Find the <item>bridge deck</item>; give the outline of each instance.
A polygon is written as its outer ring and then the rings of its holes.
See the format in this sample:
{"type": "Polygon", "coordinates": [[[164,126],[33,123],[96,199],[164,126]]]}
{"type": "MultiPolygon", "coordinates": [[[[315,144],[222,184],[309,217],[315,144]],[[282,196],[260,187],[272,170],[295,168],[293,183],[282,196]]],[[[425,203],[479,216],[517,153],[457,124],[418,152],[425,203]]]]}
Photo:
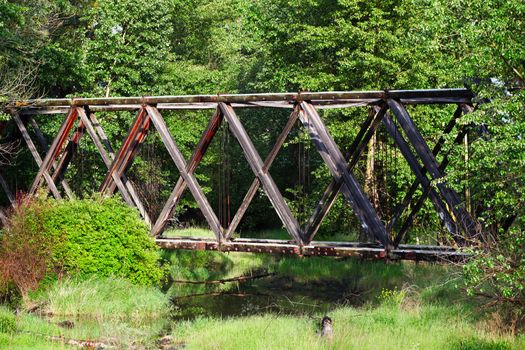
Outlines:
{"type": "Polygon", "coordinates": [[[280,255],[320,256],[343,257],[353,257],[365,259],[375,259],[454,262],[463,261],[468,258],[469,254],[459,251],[455,247],[446,246],[412,245],[400,245],[388,255],[383,247],[378,245],[353,242],[342,242],[312,241],[309,245],[300,246],[290,241],[283,240],[261,239],[239,238],[219,244],[216,240],[197,237],[182,237],[166,238],[160,237],[156,239],[157,245],[163,249],[202,250],[228,252],[241,252],[264,253],[280,255]]]}

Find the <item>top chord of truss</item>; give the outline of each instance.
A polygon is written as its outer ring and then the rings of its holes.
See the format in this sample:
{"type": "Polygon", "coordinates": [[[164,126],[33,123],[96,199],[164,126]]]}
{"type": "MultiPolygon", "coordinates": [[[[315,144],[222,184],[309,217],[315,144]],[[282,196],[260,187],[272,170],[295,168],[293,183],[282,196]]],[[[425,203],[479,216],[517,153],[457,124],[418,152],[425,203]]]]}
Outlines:
{"type": "Polygon", "coordinates": [[[72,106],[88,106],[92,111],[133,110],[138,109],[143,105],[155,105],[159,109],[169,110],[186,109],[216,109],[219,102],[228,103],[237,108],[263,107],[274,108],[292,108],[298,102],[307,101],[322,108],[340,108],[377,105],[386,99],[396,99],[405,104],[471,103],[474,96],[470,90],[462,88],[454,89],[400,90],[368,91],[305,92],[289,93],[220,94],[212,95],[153,96],[131,97],[81,98],[37,99],[10,102],[5,109],[15,109],[24,114],[41,114],[64,113],[72,106]]]}

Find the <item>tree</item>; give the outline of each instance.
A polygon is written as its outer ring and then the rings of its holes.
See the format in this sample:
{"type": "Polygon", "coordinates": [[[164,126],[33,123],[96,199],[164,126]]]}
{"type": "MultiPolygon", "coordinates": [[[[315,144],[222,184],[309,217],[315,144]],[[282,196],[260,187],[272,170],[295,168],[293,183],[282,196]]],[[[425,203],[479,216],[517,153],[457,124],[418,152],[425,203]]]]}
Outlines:
{"type": "Polygon", "coordinates": [[[151,2],[145,2],[137,0],[111,0],[96,3],[88,12],[88,29],[89,33],[84,43],[84,50],[86,54],[85,63],[90,85],[86,87],[91,94],[116,95],[156,94],[158,87],[157,82],[167,63],[171,47],[171,12],[170,1],[166,0],[151,2]]]}

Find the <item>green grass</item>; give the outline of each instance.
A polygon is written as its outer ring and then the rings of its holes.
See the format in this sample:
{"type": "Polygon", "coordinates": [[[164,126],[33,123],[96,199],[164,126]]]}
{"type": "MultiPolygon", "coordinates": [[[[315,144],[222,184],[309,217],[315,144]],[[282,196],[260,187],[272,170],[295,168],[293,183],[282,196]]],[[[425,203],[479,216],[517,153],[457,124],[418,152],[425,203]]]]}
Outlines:
{"type": "Polygon", "coordinates": [[[525,344],[524,339],[513,339],[509,337],[503,337],[481,331],[462,314],[461,308],[429,305],[403,309],[385,305],[374,308],[357,309],[348,307],[339,309],[330,314],[334,323],[334,338],[332,342],[327,341],[316,334],[317,324],[322,315],[313,318],[269,315],[230,319],[215,319],[203,318],[175,325],[174,335],[177,341],[186,343],[188,349],[449,349],[453,350],[466,349],[521,349],[525,344]]]}
{"type": "MultiPolygon", "coordinates": [[[[179,317],[180,310],[170,308],[169,299],[191,294],[242,291],[242,284],[232,283],[207,285],[174,284],[164,293],[155,288],[135,286],[125,280],[112,278],[99,279],[94,278],[83,281],[65,280],[50,285],[31,296],[32,300],[46,316],[22,312],[15,316],[11,310],[0,307],[0,325],[4,319],[9,331],[0,331],[0,349],[67,349],[63,343],[49,340],[49,336],[61,336],[66,339],[97,340],[118,348],[142,347],[146,349],[156,348],[155,342],[161,334],[171,333],[176,344],[184,344],[190,349],[440,349],[460,350],[485,349],[491,350],[525,349],[525,337],[512,337],[496,327],[498,321],[480,307],[478,301],[467,297],[462,290],[461,269],[455,266],[409,262],[391,263],[317,257],[304,258],[287,256],[282,257],[263,254],[206,252],[200,251],[163,251],[162,255],[171,280],[211,281],[267,271],[276,273],[277,277],[251,281],[249,292],[261,293],[269,297],[282,296],[285,306],[272,313],[266,313],[228,318],[209,317],[209,308],[217,305],[218,298],[206,297],[201,305],[199,299],[178,299],[175,306],[199,310],[194,315],[204,315],[188,321],[170,321],[171,315],[179,317]],[[335,336],[331,343],[317,337],[317,325],[323,315],[320,310],[327,310],[334,322],[335,336]],[[336,293],[349,293],[344,299],[324,308],[326,301],[314,295],[336,288],[336,293]],[[71,329],[60,328],[58,323],[65,319],[75,321],[75,327],[71,329]],[[299,308],[295,303],[318,303],[317,308],[299,308]],[[300,310],[292,314],[286,307],[300,310]],[[294,294],[305,289],[305,294],[294,294]],[[11,321],[16,320],[14,329],[11,321]]],[[[185,230],[189,235],[210,234],[209,230],[185,230]]],[[[262,233],[268,238],[275,238],[283,232],[278,230],[262,233]]],[[[232,308],[231,299],[224,299],[226,308],[232,308]]],[[[272,299],[268,303],[280,303],[278,299],[272,299]]]]}
{"type": "Polygon", "coordinates": [[[215,236],[211,230],[203,228],[199,228],[195,227],[194,228],[180,229],[174,229],[166,230],[162,235],[167,238],[176,237],[196,237],[215,238],[215,236]]]}
{"type": "MultiPolygon", "coordinates": [[[[129,281],[118,278],[93,278],[83,281],[63,280],[34,295],[32,302],[39,305],[39,313],[34,314],[22,311],[16,318],[16,330],[9,332],[0,332],[0,348],[19,349],[67,349],[61,341],[51,341],[50,337],[62,337],[66,340],[96,340],[118,348],[128,348],[139,345],[148,348],[152,348],[159,335],[167,324],[171,310],[169,298],[157,288],[133,285],[129,281]],[[72,329],[60,327],[59,323],[65,320],[75,323],[72,329]]],[[[12,311],[0,308],[0,318],[15,319],[12,311]]]]}
{"type": "Polygon", "coordinates": [[[66,279],[55,284],[35,300],[42,305],[42,311],[46,314],[50,314],[55,316],[82,317],[99,320],[120,319],[131,319],[135,321],[166,316],[169,312],[169,302],[163,293],[156,288],[134,285],[125,279],[117,278],[92,278],[82,281],[78,281],[66,279]]]}
{"type": "MultiPolygon", "coordinates": [[[[196,237],[211,238],[215,238],[214,234],[210,229],[205,228],[191,227],[193,228],[179,229],[172,229],[166,230],[162,235],[167,238],[176,237],[196,237]]],[[[235,237],[251,238],[270,239],[275,239],[290,240],[291,238],[289,234],[283,229],[274,229],[272,230],[264,230],[256,232],[246,232],[236,233],[235,237]]]]}

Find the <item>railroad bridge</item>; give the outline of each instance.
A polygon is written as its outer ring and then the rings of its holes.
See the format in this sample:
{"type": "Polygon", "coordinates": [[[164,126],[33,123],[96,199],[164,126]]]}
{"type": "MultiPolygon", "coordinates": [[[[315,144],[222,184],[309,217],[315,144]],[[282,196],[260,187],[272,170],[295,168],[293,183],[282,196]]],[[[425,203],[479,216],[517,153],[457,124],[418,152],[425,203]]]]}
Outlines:
{"type": "MultiPolygon", "coordinates": [[[[106,176],[99,188],[99,192],[111,194],[118,191],[127,204],[136,208],[149,225],[158,245],[167,249],[183,249],[258,252],[264,253],[333,256],[422,260],[456,260],[465,258],[465,254],[456,248],[481,237],[481,226],[469,213],[459,196],[444,180],[444,172],[448,162],[446,154],[438,164],[437,156],[442,152],[446,137],[455,128],[458,117],[475,109],[474,96],[468,89],[435,89],[425,90],[356,91],[172,96],[51,99],[37,99],[10,103],[6,108],[39,168],[31,186],[24,190],[32,196],[43,186],[56,198],[74,195],[64,176],[82,137],[87,134],[92,140],[107,168],[106,176]],[[293,127],[297,122],[303,126],[332,176],[332,180],[305,225],[301,226],[270,175],[269,169],[293,127]],[[195,171],[223,122],[239,144],[255,177],[240,206],[228,226],[224,227],[209,202],[195,175],[195,171]],[[383,222],[354,174],[357,163],[380,124],[384,127],[416,177],[402,202],[397,205],[389,222],[383,222]],[[149,216],[132,182],[127,180],[127,172],[148,135],[154,131],[158,133],[180,176],[160,214],[155,220],[149,216]],[[234,238],[233,234],[259,189],[265,193],[290,236],[290,240],[234,238]],[[290,110],[289,118],[271,150],[264,159],[259,154],[237,114],[236,109],[281,108],[290,110]],[[316,234],[339,193],[343,195],[372,243],[314,241],[316,234]],[[206,239],[194,237],[164,238],[162,233],[186,189],[190,190],[216,239],[206,239]],[[165,110],[210,110],[209,122],[189,159],[184,158],[162,115],[165,110]],[[405,235],[426,199],[429,199],[455,242],[455,246],[430,246],[402,244],[405,235]],[[368,112],[363,116],[360,129],[348,152],[342,153],[319,114],[319,109],[367,107],[368,112]],[[452,104],[457,106],[437,143],[430,147],[407,110],[406,105],[452,104]],[[115,152],[95,114],[105,111],[134,111],[136,115],[120,148],[115,152]],[[46,115],[50,118],[61,117],[63,121],[50,145],[35,120],[36,115],[46,115]],[[30,134],[30,128],[42,152],[39,152],[30,134]]],[[[4,176],[10,170],[3,167],[0,171],[0,185],[11,203],[16,202],[13,192],[4,176]]],[[[466,131],[458,127],[457,140],[461,140],[466,131]]]]}

